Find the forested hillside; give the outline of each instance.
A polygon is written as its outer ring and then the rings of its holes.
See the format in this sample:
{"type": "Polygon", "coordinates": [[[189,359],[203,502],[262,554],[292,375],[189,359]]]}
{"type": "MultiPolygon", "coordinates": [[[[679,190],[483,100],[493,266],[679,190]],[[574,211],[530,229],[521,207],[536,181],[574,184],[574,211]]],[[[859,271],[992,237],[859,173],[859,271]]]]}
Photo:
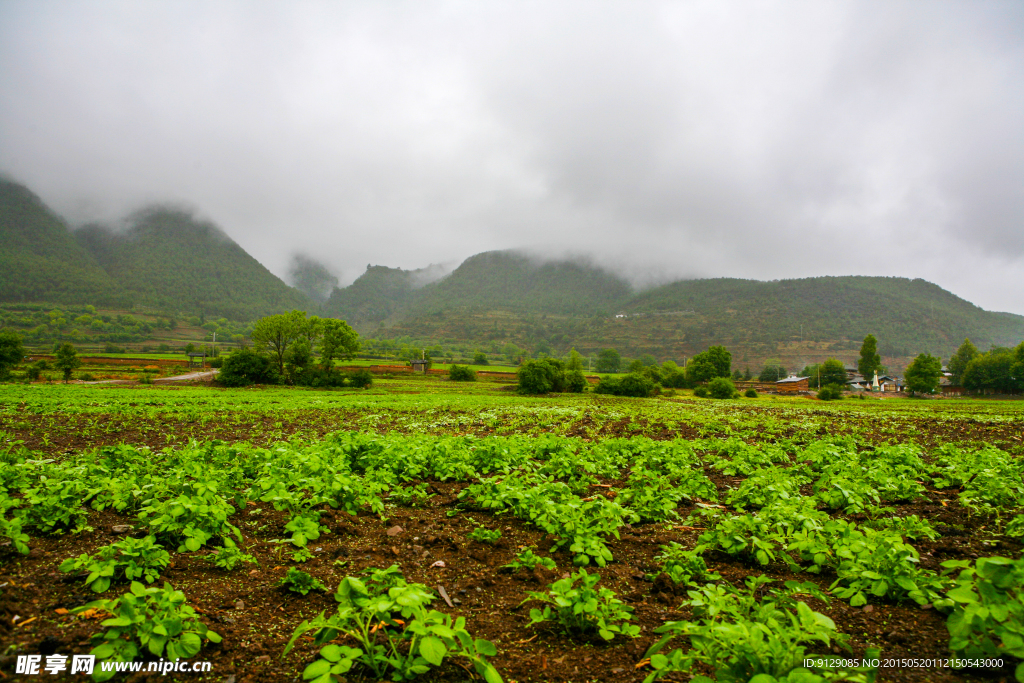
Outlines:
{"type": "Polygon", "coordinates": [[[127,232],[115,232],[103,226],[91,225],[75,231],[77,241],[90,252],[109,275],[138,303],[170,310],[181,310],[241,320],[249,320],[268,314],[309,306],[309,300],[296,290],[287,286],[214,225],[197,219],[186,211],[157,207],[138,212],[131,217],[127,232]]]}
{"type": "Polygon", "coordinates": [[[45,301],[64,303],[88,303],[113,306],[124,305],[126,300],[119,287],[97,263],[93,257],[75,241],[63,220],[47,208],[36,194],[18,184],[0,177],[0,301],[12,302],[45,301]]]}

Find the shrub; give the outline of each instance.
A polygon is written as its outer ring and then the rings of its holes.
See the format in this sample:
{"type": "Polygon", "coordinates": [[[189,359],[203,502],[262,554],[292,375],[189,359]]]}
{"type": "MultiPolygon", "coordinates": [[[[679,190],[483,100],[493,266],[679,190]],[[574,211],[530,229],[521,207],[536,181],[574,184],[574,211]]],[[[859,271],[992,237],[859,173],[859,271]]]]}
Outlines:
{"type": "Polygon", "coordinates": [[[222,367],[224,360],[222,357],[216,357],[210,360],[209,365],[212,368],[218,369],[222,367]]]}
{"type": "Polygon", "coordinates": [[[837,384],[830,384],[821,388],[817,394],[817,398],[824,401],[839,400],[843,399],[843,387],[837,384]]]}
{"type": "Polygon", "coordinates": [[[58,567],[62,573],[88,571],[85,584],[96,593],[105,592],[112,582],[123,577],[129,581],[142,579],[149,583],[153,582],[170,562],[169,553],[156,543],[154,536],[147,536],[142,539],[129,537],[119,542],[99,548],[94,556],[83,554],[77,558],[69,558],[58,567]]]}
{"type": "MultiPolygon", "coordinates": [[[[1001,557],[979,558],[973,568],[965,561],[948,561],[941,563],[948,573],[957,568],[961,569],[955,588],[948,593],[948,599],[953,602],[954,610],[947,620],[947,627],[950,634],[950,648],[957,657],[972,658],[1000,658],[1007,656],[1024,660],[1024,563],[1024,559],[1013,560],[1001,557]]],[[[1016,680],[1024,679],[1024,663],[1019,663],[1016,672],[1016,680]]]]}
{"type": "Polygon", "coordinates": [[[312,591],[327,591],[326,587],[320,580],[305,572],[294,567],[289,569],[285,577],[282,578],[278,585],[287,588],[289,591],[305,595],[312,591]]]}
{"type": "Polygon", "coordinates": [[[217,380],[226,386],[233,387],[246,386],[258,383],[263,384],[272,384],[278,382],[278,376],[272,360],[250,349],[241,349],[233,353],[224,360],[217,380]]]}
{"type": "Polygon", "coordinates": [[[658,387],[653,380],[641,373],[632,373],[620,378],[603,377],[594,389],[595,393],[609,394],[617,396],[648,397],[655,393],[658,387]]]}
{"type": "Polygon", "coordinates": [[[724,377],[718,377],[711,380],[707,386],[710,396],[717,399],[729,399],[738,397],[739,395],[731,379],[724,377]]]}
{"type": "Polygon", "coordinates": [[[549,358],[537,360],[529,360],[524,362],[517,371],[518,385],[518,392],[522,394],[544,394],[552,392],[561,392],[565,390],[566,386],[564,374],[564,366],[560,360],[549,358]]]}
{"type": "Polygon", "coordinates": [[[467,366],[452,365],[449,371],[449,378],[451,381],[466,382],[471,382],[477,380],[476,372],[471,368],[467,366]]]}
{"type": "Polygon", "coordinates": [[[749,388],[744,392],[744,396],[748,398],[757,398],[758,396],[757,392],[753,388],[749,388]]]}
{"type": "Polygon", "coordinates": [[[567,391],[573,393],[580,393],[584,392],[588,384],[586,378],[581,370],[571,370],[566,373],[565,378],[567,391]]]}
{"type": "Polygon", "coordinates": [[[695,397],[703,398],[707,398],[709,396],[709,392],[706,386],[699,386],[695,388],[693,393],[695,397]]]}
{"type": "Polygon", "coordinates": [[[373,377],[369,370],[363,369],[352,373],[348,378],[349,384],[354,387],[361,388],[369,388],[373,382],[373,377]]]}

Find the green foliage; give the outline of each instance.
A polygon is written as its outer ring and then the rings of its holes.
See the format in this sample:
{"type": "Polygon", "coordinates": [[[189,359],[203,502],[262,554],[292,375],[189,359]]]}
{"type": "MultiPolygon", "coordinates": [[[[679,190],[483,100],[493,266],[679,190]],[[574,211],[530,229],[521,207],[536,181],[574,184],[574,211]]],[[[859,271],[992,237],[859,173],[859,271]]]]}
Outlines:
{"type": "Polygon", "coordinates": [[[534,570],[538,565],[553,572],[557,566],[551,558],[536,555],[531,548],[526,548],[518,554],[513,561],[503,566],[511,569],[514,573],[520,569],[534,570]]]}
{"type": "Polygon", "coordinates": [[[613,348],[609,348],[603,350],[599,353],[595,367],[596,371],[600,373],[615,373],[620,370],[622,362],[621,356],[617,350],[613,348]]]}
{"type": "Polygon", "coordinates": [[[231,542],[217,549],[213,555],[207,557],[215,566],[229,571],[233,570],[242,563],[257,564],[256,560],[252,555],[245,553],[243,549],[231,542]]]}
{"type": "Polygon", "coordinates": [[[838,384],[828,384],[821,387],[817,394],[818,399],[823,401],[842,400],[845,387],[838,384]]]}
{"type": "Polygon", "coordinates": [[[814,611],[796,596],[806,595],[828,603],[828,598],[813,583],[788,581],[782,590],[772,589],[760,600],[757,593],[772,580],[762,576],[746,579],[746,590],[737,589],[727,584],[709,584],[698,590],[689,590],[689,600],[683,603],[692,610],[695,620],[668,622],[654,631],[663,636],[647,652],[653,671],[644,681],[650,683],[672,672],[689,672],[697,663],[711,668],[719,682],[740,683],[757,680],[777,680],[801,669],[810,645],[831,649],[833,644],[847,648],[847,637],[837,632],[834,622],[826,616],[814,611]],[[676,637],[688,637],[692,647],[663,653],[667,645],[676,637]]]}
{"type": "Polygon", "coordinates": [[[234,536],[240,540],[241,535],[238,529],[227,520],[235,512],[235,508],[221,497],[211,492],[197,493],[191,495],[183,492],[176,497],[153,502],[140,510],[139,519],[150,527],[151,532],[173,544],[177,543],[177,552],[196,551],[214,539],[234,536]]]}
{"type": "Polygon", "coordinates": [[[363,389],[371,387],[373,383],[373,377],[371,372],[365,369],[361,369],[354,372],[349,375],[348,380],[349,384],[354,387],[363,389]]]}
{"type": "Polygon", "coordinates": [[[11,518],[6,517],[8,511],[19,506],[21,501],[11,498],[4,488],[0,485],[0,536],[9,539],[16,550],[22,554],[28,554],[30,550],[28,544],[30,538],[22,529],[23,521],[22,517],[16,515],[11,518]]]}
{"type": "Polygon", "coordinates": [[[441,665],[447,656],[469,660],[487,683],[501,683],[502,678],[486,658],[498,653],[493,644],[483,639],[473,639],[465,627],[465,617],[454,618],[428,607],[435,598],[426,586],[405,581],[397,567],[393,566],[388,570],[367,570],[368,580],[347,576],[340,584],[334,599],[339,603],[336,613],[326,618],[323,612],[313,621],[303,621],[296,629],[284,652],[288,653],[302,634],[315,630],[315,644],[322,645],[343,636],[356,642],[360,647],[327,645],[320,650],[320,658],[305,668],[302,679],[319,683],[330,683],[359,665],[370,672],[375,680],[408,681],[441,665]]]}
{"type": "Polygon", "coordinates": [[[868,334],[864,339],[860,349],[859,358],[857,364],[858,371],[861,376],[868,379],[872,379],[875,372],[879,372],[882,370],[881,359],[877,349],[877,340],[872,334],[868,334]]]}
{"type": "Polygon", "coordinates": [[[709,395],[708,387],[704,386],[699,386],[694,389],[693,394],[695,397],[702,398],[707,398],[709,395]]]}
{"type": "Polygon", "coordinates": [[[758,381],[763,382],[774,382],[783,379],[788,376],[786,370],[779,360],[768,360],[758,376],[758,381]]]}
{"type": "Polygon", "coordinates": [[[726,377],[716,377],[708,383],[707,387],[710,397],[718,399],[728,399],[737,398],[739,394],[731,380],[726,377]]]}
{"type": "Polygon", "coordinates": [[[0,329],[0,380],[6,379],[10,375],[10,370],[22,362],[24,351],[21,335],[13,330],[0,329]]]}
{"type": "MultiPolygon", "coordinates": [[[[966,658],[1000,658],[1009,657],[1024,661],[1024,558],[1013,560],[1001,557],[979,558],[973,568],[968,561],[948,561],[941,564],[948,572],[961,569],[954,588],[947,594],[953,605],[953,610],[946,621],[950,637],[950,649],[955,656],[966,658]]],[[[1024,679],[1024,663],[1018,663],[1016,671],[1017,681],[1024,679]]]]}
{"type": "Polygon", "coordinates": [[[246,386],[254,384],[272,384],[277,382],[279,377],[271,359],[251,349],[246,348],[233,352],[223,360],[221,370],[217,377],[218,382],[226,386],[233,387],[246,386]]]}
{"type": "Polygon", "coordinates": [[[756,390],[752,388],[748,388],[744,393],[744,396],[748,398],[757,398],[758,396],[756,390]]]}
{"type": "Polygon", "coordinates": [[[844,364],[840,361],[834,358],[829,358],[818,367],[818,371],[815,376],[811,378],[816,382],[815,386],[824,387],[830,385],[836,385],[845,388],[848,378],[844,364]]]}
{"type": "Polygon", "coordinates": [[[501,538],[502,534],[500,530],[491,530],[484,527],[478,527],[467,534],[467,538],[478,542],[492,545],[498,541],[501,538]]]}
{"type": "Polygon", "coordinates": [[[697,587],[702,584],[720,579],[720,575],[710,572],[701,554],[699,549],[688,549],[675,542],[670,542],[669,544],[661,547],[661,553],[655,558],[661,567],[674,583],[697,587]]]}
{"type": "Polygon", "coordinates": [[[477,376],[475,370],[467,366],[452,365],[449,370],[449,379],[453,381],[466,382],[477,381],[477,376]]]}
{"type": "Polygon", "coordinates": [[[530,625],[556,620],[569,635],[586,637],[595,634],[608,642],[619,634],[634,638],[640,634],[640,626],[626,623],[632,618],[632,609],[615,597],[614,591],[606,588],[594,589],[601,577],[582,569],[575,574],[551,584],[547,592],[528,591],[526,601],[537,600],[546,603],[543,609],[532,608],[530,612],[530,625]]]}
{"type": "Polygon", "coordinates": [[[473,357],[472,363],[475,365],[481,365],[485,366],[489,365],[489,360],[487,354],[482,352],[476,352],[473,357]]]}
{"type": "Polygon", "coordinates": [[[83,554],[77,558],[68,558],[59,567],[60,572],[88,572],[85,582],[90,589],[98,593],[105,592],[112,582],[123,578],[132,581],[140,579],[150,584],[158,578],[160,573],[170,562],[170,554],[156,543],[154,536],[147,536],[141,539],[129,537],[110,545],[99,548],[93,556],[83,554]]]}
{"type": "MultiPolygon", "coordinates": [[[[166,582],[163,588],[147,587],[133,580],[129,591],[116,599],[95,601],[74,609],[76,613],[93,608],[113,615],[100,624],[108,629],[104,633],[94,635],[92,639],[94,646],[90,652],[97,660],[132,661],[145,652],[154,657],[192,659],[200,650],[204,639],[218,644],[222,638],[198,619],[194,609],[186,603],[185,595],[166,582]]],[[[115,671],[103,672],[98,665],[93,676],[94,680],[106,680],[114,676],[115,671]]]]}
{"type": "Polygon", "coordinates": [[[916,549],[903,541],[899,535],[888,531],[875,531],[867,527],[862,531],[848,527],[832,539],[835,555],[840,560],[836,571],[837,579],[829,589],[837,596],[850,601],[851,606],[857,607],[866,604],[870,595],[895,601],[910,599],[920,605],[928,605],[941,598],[940,593],[947,583],[931,571],[923,570],[918,567],[919,555],[916,549]]]}
{"type": "Polygon", "coordinates": [[[81,361],[77,356],[76,348],[68,342],[60,345],[56,352],[55,356],[54,367],[62,372],[64,382],[67,383],[71,378],[73,371],[81,366],[81,361]]]}
{"type": "Polygon", "coordinates": [[[288,313],[267,316],[259,319],[254,323],[251,338],[257,351],[268,353],[274,361],[279,375],[285,376],[285,361],[289,350],[294,344],[305,336],[310,328],[304,311],[293,310],[288,313]]]}
{"type": "Polygon", "coordinates": [[[950,358],[947,367],[951,375],[950,380],[954,386],[962,386],[965,373],[968,366],[972,360],[981,354],[970,339],[966,339],[950,358]]]}
{"type": "Polygon", "coordinates": [[[300,594],[304,596],[313,591],[327,591],[326,587],[320,580],[305,572],[293,567],[288,569],[287,573],[281,580],[278,585],[283,587],[292,592],[300,594]]]}
{"type": "Polygon", "coordinates": [[[350,359],[360,350],[361,345],[358,333],[345,321],[332,318],[321,318],[319,322],[320,343],[319,348],[321,358],[320,362],[323,369],[328,372],[333,372],[333,362],[338,359],[350,359]]]}
{"type": "Polygon", "coordinates": [[[560,360],[550,358],[535,360],[526,360],[517,371],[518,387],[519,393],[534,395],[566,391],[564,366],[560,360]]]}
{"type": "Polygon", "coordinates": [[[974,358],[968,363],[963,374],[963,386],[971,391],[997,393],[1018,393],[1024,390],[1024,341],[1014,349],[995,349],[974,358]]]}
{"type": "Polygon", "coordinates": [[[601,394],[609,394],[618,396],[645,397],[651,396],[657,389],[655,382],[645,375],[637,372],[632,372],[622,377],[603,377],[595,387],[593,392],[601,394]]]}
{"type": "Polygon", "coordinates": [[[729,378],[731,374],[731,353],[722,346],[711,346],[706,351],[696,354],[686,366],[686,378],[692,382],[707,382],[717,377],[729,378]]]}
{"type": "Polygon", "coordinates": [[[905,371],[905,380],[910,393],[934,393],[937,389],[942,373],[942,367],[940,359],[929,354],[923,353],[918,355],[905,371]]]}

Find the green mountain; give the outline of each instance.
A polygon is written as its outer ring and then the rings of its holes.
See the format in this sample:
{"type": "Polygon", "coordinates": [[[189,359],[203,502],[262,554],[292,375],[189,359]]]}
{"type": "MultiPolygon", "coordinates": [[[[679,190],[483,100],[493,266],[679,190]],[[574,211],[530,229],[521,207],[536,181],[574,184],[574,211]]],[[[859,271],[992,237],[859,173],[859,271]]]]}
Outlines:
{"type": "Polygon", "coordinates": [[[136,303],[169,310],[181,310],[240,320],[250,320],[265,315],[309,306],[309,300],[298,291],[287,286],[212,223],[199,220],[188,212],[155,206],[136,213],[129,220],[129,228],[123,232],[96,225],[85,226],[75,232],[76,239],[136,303]]]}
{"type": "Polygon", "coordinates": [[[44,205],[40,198],[20,184],[0,178],[0,301],[9,302],[44,301],[58,303],[87,303],[117,307],[125,304],[125,298],[118,285],[99,265],[90,253],[76,242],[63,220],[44,205]]]}
{"type": "Polygon", "coordinates": [[[766,282],[736,279],[712,279],[680,281],[634,293],[621,278],[593,266],[569,261],[538,263],[513,252],[491,252],[471,257],[446,278],[417,290],[411,287],[406,272],[383,268],[373,269],[348,288],[334,291],[332,301],[347,301],[347,311],[360,311],[361,332],[389,338],[403,337],[429,343],[444,340],[500,348],[511,343],[524,348],[564,353],[572,346],[589,354],[611,346],[630,356],[650,354],[661,360],[680,360],[717,343],[733,349],[736,361],[756,367],[767,358],[781,358],[789,369],[833,355],[851,363],[864,337],[871,332],[880,340],[880,350],[894,369],[902,367],[915,355],[924,351],[947,358],[967,336],[981,348],[1015,345],[1024,339],[1024,316],[988,312],[927,281],[890,277],[824,277],[766,282]],[[376,299],[361,299],[356,289],[366,290],[373,281],[376,299]]]}
{"type": "Polygon", "coordinates": [[[346,320],[358,329],[375,326],[392,316],[408,304],[413,292],[413,272],[395,268],[368,265],[367,270],[348,287],[334,289],[323,307],[324,315],[346,320]]]}

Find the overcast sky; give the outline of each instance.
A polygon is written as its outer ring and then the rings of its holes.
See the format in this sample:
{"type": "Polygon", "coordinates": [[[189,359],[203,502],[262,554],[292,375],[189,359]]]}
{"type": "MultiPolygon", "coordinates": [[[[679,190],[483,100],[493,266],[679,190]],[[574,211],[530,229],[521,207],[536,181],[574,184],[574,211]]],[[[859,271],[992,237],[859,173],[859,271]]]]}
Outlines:
{"type": "Polygon", "coordinates": [[[151,201],[183,202],[215,222],[266,266],[283,277],[294,251],[318,257],[348,283],[372,263],[407,268],[459,261],[479,251],[510,248],[590,254],[642,283],[680,277],[734,276],[761,279],[853,274],[924,277],[985,308],[1024,314],[1024,2],[1005,2],[759,2],[381,2],[58,2],[0,1],[0,170],[25,183],[73,222],[114,218],[151,201]]]}

